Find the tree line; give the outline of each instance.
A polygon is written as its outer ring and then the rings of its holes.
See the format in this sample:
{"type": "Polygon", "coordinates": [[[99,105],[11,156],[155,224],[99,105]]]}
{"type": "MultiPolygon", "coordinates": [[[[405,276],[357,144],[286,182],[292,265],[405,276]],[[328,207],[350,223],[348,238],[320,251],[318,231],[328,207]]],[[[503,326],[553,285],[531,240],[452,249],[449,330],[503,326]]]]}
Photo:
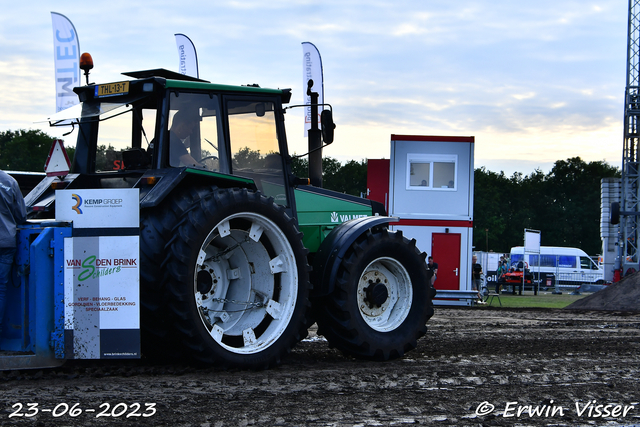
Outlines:
{"type": "MultiPolygon", "coordinates": [[[[546,174],[539,169],[528,175],[517,172],[508,178],[503,172],[496,173],[481,167],[474,170],[474,190],[473,245],[475,250],[509,253],[511,247],[524,245],[524,229],[541,230],[541,244],[545,246],[558,246],[577,247],[592,255],[602,253],[600,232],[601,178],[621,177],[620,170],[602,161],[586,162],[579,157],[555,161],[553,168],[546,174]]],[[[323,158],[323,183],[326,188],[358,196],[366,193],[367,161],[356,162],[352,160],[342,165],[334,158],[323,158]]],[[[307,159],[297,159],[294,163],[294,175],[307,176],[307,159]]]]}
{"type": "Polygon", "coordinates": [[[39,130],[25,130],[9,131],[0,132],[0,169],[4,170],[40,172],[44,172],[44,166],[53,142],[54,138],[39,130]]]}
{"type": "MultiPolygon", "coordinates": [[[[367,187],[367,164],[366,160],[357,161],[351,160],[342,164],[337,159],[329,157],[323,157],[322,162],[323,174],[323,187],[332,190],[356,196],[366,195],[367,187]]],[[[308,177],[308,158],[293,157],[292,162],[292,172],[295,176],[302,177],[308,177]]]]}
{"type": "MultiPolygon", "coordinates": [[[[593,255],[601,252],[600,225],[600,180],[607,177],[620,177],[620,170],[602,161],[585,162],[579,156],[565,160],[558,160],[546,175],[538,169],[529,175],[515,173],[510,177],[481,168],[475,169],[474,178],[474,212],[473,245],[476,250],[490,250],[496,252],[508,252],[511,247],[523,244],[524,228],[541,230],[541,243],[546,246],[565,246],[578,247],[593,255]]],[[[39,130],[0,131],[0,169],[7,170],[41,172],[54,138],[39,130]]],[[[323,186],[328,189],[356,196],[367,194],[367,162],[351,160],[342,164],[336,158],[324,157],[323,162],[323,186]]],[[[294,175],[301,177],[308,177],[308,159],[294,157],[291,162],[294,175]]],[[[70,159],[74,149],[68,148],[70,159]]]]}
{"type": "Polygon", "coordinates": [[[483,167],[475,170],[474,217],[473,244],[476,250],[492,250],[496,252],[508,252],[512,246],[523,246],[525,228],[541,231],[541,244],[545,246],[562,246],[577,247],[592,255],[601,253],[602,249],[600,234],[601,178],[620,177],[620,170],[602,161],[586,162],[578,156],[564,160],[556,161],[551,171],[545,174],[539,169],[527,176],[516,172],[510,177],[487,170],[483,167]]]}

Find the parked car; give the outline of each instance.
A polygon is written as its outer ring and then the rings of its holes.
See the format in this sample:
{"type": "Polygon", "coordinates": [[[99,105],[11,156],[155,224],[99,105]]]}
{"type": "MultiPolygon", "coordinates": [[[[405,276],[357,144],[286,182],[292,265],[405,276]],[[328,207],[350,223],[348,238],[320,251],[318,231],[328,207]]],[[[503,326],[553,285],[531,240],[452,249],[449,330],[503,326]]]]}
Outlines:
{"type": "Polygon", "coordinates": [[[534,282],[539,284],[542,288],[555,286],[556,282],[560,285],[578,286],[584,284],[593,284],[600,285],[604,284],[604,270],[589,256],[582,249],[567,247],[540,246],[540,253],[524,253],[524,248],[520,246],[511,248],[510,258],[511,264],[515,265],[523,260],[529,266],[534,282]]]}

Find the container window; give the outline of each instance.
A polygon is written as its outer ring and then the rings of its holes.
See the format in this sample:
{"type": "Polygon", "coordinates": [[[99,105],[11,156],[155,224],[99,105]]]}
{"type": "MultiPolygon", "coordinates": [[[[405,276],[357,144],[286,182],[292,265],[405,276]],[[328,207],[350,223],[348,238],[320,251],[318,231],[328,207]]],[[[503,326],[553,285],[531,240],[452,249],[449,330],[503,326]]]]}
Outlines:
{"type": "Polygon", "coordinates": [[[457,186],[456,178],[457,172],[457,155],[435,155],[413,154],[409,153],[407,159],[407,175],[406,190],[420,190],[457,191],[457,186]]]}

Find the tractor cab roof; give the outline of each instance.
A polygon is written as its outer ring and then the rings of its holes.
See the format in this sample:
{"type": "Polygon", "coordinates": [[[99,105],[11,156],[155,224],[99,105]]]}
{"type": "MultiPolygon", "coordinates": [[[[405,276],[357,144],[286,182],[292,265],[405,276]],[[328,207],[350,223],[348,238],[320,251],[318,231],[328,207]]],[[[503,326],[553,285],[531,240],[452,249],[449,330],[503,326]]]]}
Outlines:
{"type": "Polygon", "coordinates": [[[123,75],[137,79],[143,79],[153,77],[158,77],[173,80],[196,81],[210,83],[209,81],[204,80],[194,77],[187,75],[164,69],[160,68],[160,69],[143,70],[139,71],[134,71],[122,73],[123,75]]]}
{"type": "Polygon", "coordinates": [[[120,114],[131,109],[133,104],[155,93],[169,89],[204,92],[217,92],[279,96],[283,104],[289,103],[291,98],[291,89],[276,89],[262,88],[257,85],[236,86],[211,83],[207,81],[164,69],[147,70],[127,72],[122,74],[133,79],[108,83],[80,86],[73,89],[82,103],[75,106],[59,112],[45,119],[51,126],[68,125],[69,120],[94,117],[100,120],[120,114]]]}
{"type": "MultiPolygon", "coordinates": [[[[242,86],[218,84],[201,79],[185,75],[165,69],[150,69],[152,70],[133,71],[122,74],[128,77],[132,77],[136,80],[128,80],[129,84],[133,87],[137,85],[142,92],[149,92],[153,90],[150,85],[145,86],[144,84],[153,82],[167,89],[180,89],[204,91],[227,92],[235,92],[276,95],[282,97],[282,103],[285,104],[289,102],[291,97],[291,89],[276,89],[262,88],[255,84],[242,86]]],[[[94,97],[99,97],[120,96],[109,92],[104,95],[100,94],[100,90],[104,87],[112,89],[106,86],[116,85],[121,82],[111,83],[78,87],[73,90],[80,95],[83,91],[88,94],[94,93],[94,97]]]]}

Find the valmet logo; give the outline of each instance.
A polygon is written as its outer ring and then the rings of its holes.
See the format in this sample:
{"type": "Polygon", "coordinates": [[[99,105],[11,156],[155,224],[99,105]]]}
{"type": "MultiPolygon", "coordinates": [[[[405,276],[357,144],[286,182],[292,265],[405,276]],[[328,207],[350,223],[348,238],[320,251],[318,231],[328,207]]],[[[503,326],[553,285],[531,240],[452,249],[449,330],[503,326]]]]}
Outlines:
{"type": "Polygon", "coordinates": [[[331,222],[334,223],[340,223],[359,218],[367,217],[369,215],[359,214],[339,214],[339,213],[335,211],[331,213],[331,222]]]}

